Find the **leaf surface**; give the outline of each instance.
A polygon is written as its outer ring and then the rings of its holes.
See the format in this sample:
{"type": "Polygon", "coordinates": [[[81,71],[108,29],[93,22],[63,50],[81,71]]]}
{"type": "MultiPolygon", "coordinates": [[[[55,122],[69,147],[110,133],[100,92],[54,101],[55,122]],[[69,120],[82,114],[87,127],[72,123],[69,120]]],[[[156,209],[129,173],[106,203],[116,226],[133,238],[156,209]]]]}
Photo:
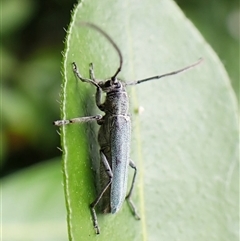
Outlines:
{"type": "MultiPolygon", "coordinates": [[[[122,51],[124,62],[119,78],[127,82],[169,72],[184,67],[197,61],[202,56],[205,61],[200,65],[184,73],[159,80],[143,83],[138,86],[128,86],[131,105],[132,129],[132,142],[131,157],[137,165],[139,170],[133,199],[141,216],[141,221],[136,221],[132,216],[126,203],[117,215],[98,215],[101,234],[96,237],[92,224],[89,205],[96,197],[94,182],[94,173],[97,167],[99,149],[96,140],[98,126],[92,123],[66,126],[62,127],[62,143],[64,154],[64,177],[65,193],[68,212],[69,240],[150,240],[233,240],[237,240],[238,231],[236,230],[238,219],[236,212],[238,187],[237,131],[237,109],[236,100],[227,75],[219,59],[192,24],[183,14],[173,1],[165,0],[141,1],[141,5],[135,1],[89,1],[82,1],[74,10],[71,23],[69,27],[64,58],[64,77],[62,97],[62,119],[101,114],[94,104],[94,87],[76,80],[70,63],[76,62],[82,75],[88,77],[88,63],[94,63],[96,79],[106,79],[114,74],[118,66],[119,60],[115,51],[107,40],[93,29],[83,27],[78,23],[85,21],[95,23],[110,35],[122,51]]],[[[129,181],[133,177],[130,170],[129,181]]]]}

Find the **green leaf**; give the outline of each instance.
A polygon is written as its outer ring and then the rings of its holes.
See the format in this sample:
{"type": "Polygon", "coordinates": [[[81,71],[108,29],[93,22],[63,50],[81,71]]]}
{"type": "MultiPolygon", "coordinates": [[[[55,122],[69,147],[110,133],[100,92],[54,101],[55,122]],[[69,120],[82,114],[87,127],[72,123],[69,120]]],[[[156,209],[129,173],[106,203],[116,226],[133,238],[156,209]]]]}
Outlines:
{"type": "Polygon", "coordinates": [[[61,162],[58,158],[57,160],[39,164],[25,170],[9,176],[1,180],[1,206],[2,228],[2,236],[4,241],[42,241],[40,240],[63,241],[67,239],[67,229],[65,223],[65,211],[62,184],[61,162]]]}
{"type": "Polygon", "coordinates": [[[132,2],[107,0],[105,1],[83,1],[75,8],[69,28],[64,56],[64,79],[62,91],[62,118],[67,119],[82,116],[100,114],[94,103],[94,87],[76,80],[70,63],[76,62],[83,77],[88,77],[89,63],[94,63],[96,78],[103,79],[112,76],[118,67],[119,60],[115,51],[106,39],[94,30],[80,26],[79,22],[84,21],[95,23],[107,32],[114,40],[122,51],[124,62],[120,78],[127,81],[141,79],[175,70],[196,62],[199,57],[204,57],[204,63],[182,74],[129,87],[133,135],[131,157],[137,165],[139,170],[133,199],[141,215],[141,221],[135,221],[125,203],[117,215],[98,214],[101,234],[97,236],[92,225],[89,204],[97,197],[94,185],[94,173],[98,160],[98,147],[96,141],[97,123],[65,126],[61,129],[64,164],[64,184],[68,215],[69,240],[175,240],[237,240],[238,230],[237,202],[238,188],[237,179],[238,175],[237,144],[237,109],[236,100],[227,75],[219,59],[200,34],[183,14],[174,2],[168,0],[132,2]]]}

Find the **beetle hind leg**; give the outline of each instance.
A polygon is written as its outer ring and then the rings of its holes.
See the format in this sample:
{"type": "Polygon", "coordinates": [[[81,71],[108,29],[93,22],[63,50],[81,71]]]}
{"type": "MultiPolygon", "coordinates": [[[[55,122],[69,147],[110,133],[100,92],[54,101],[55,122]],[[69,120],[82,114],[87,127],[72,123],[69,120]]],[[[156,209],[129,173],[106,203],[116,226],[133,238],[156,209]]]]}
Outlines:
{"type": "Polygon", "coordinates": [[[135,183],[137,172],[137,168],[133,161],[131,159],[129,162],[130,167],[134,169],[134,173],[131,186],[129,192],[126,197],[126,200],[131,210],[131,211],[136,219],[139,220],[140,220],[140,217],[138,213],[137,214],[137,210],[132,200],[131,199],[132,194],[135,183]]]}
{"type": "Polygon", "coordinates": [[[110,166],[108,162],[106,157],[102,151],[100,151],[100,158],[105,168],[105,170],[109,178],[109,180],[108,182],[96,199],[90,204],[91,214],[92,212],[93,224],[96,231],[96,234],[99,234],[100,232],[100,230],[98,224],[96,211],[95,209],[97,205],[100,201],[103,195],[107,190],[111,184],[112,182],[113,174],[110,166]]]}

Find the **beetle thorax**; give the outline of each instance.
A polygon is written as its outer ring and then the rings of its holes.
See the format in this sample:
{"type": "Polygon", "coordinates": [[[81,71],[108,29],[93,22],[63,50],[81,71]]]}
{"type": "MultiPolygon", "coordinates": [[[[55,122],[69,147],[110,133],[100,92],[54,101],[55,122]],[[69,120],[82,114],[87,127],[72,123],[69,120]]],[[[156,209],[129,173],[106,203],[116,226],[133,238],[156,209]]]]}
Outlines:
{"type": "Polygon", "coordinates": [[[104,111],[106,114],[115,115],[127,115],[128,113],[128,108],[129,108],[127,92],[126,93],[125,86],[121,82],[116,79],[114,80],[107,80],[106,82],[102,82],[101,81],[100,86],[102,89],[106,94],[106,98],[104,104],[104,111]]]}
{"type": "Polygon", "coordinates": [[[120,92],[111,92],[107,93],[106,99],[104,105],[106,114],[107,113],[109,113],[113,115],[128,115],[128,110],[129,106],[128,101],[128,97],[126,91],[122,91],[120,92]]]}

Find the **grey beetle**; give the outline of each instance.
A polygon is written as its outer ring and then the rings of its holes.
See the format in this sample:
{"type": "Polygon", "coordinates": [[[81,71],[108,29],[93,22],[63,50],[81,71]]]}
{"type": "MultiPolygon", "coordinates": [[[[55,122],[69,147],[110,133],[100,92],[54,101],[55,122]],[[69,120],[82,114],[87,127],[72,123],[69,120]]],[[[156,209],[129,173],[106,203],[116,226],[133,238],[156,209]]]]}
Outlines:
{"type": "Polygon", "coordinates": [[[90,79],[82,77],[77,67],[76,62],[72,63],[74,73],[80,81],[92,84],[96,87],[96,105],[101,111],[106,112],[104,116],[98,115],[94,116],[80,117],[67,120],[56,120],[53,125],[60,126],[68,124],[95,121],[100,125],[98,136],[98,140],[100,148],[100,180],[97,181],[100,182],[101,190],[97,197],[90,205],[91,213],[92,211],[93,224],[97,234],[100,234],[95,207],[101,202],[101,211],[105,213],[111,213],[113,214],[119,211],[125,199],[126,199],[136,219],[140,219],[140,218],[132,201],[131,202],[131,197],[137,173],[137,169],[136,166],[129,156],[130,151],[131,133],[131,121],[129,113],[129,101],[125,86],[132,85],[136,85],[149,80],[158,79],[179,73],[198,65],[203,60],[201,59],[195,63],[179,70],[164,74],[128,83],[125,83],[116,78],[121,71],[123,60],[121,52],[119,48],[113,40],[101,29],[92,23],[84,22],[80,24],[93,28],[101,33],[112,45],[118,53],[120,62],[117,70],[113,76],[105,81],[97,82],[94,75],[93,64],[91,64],[89,69],[90,79]],[[127,184],[128,166],[134,169],[134,173],[130,189],[127,195],[127,184]],[[102,104],[102,96],[105,92],[105,100],[102,104]]]}

